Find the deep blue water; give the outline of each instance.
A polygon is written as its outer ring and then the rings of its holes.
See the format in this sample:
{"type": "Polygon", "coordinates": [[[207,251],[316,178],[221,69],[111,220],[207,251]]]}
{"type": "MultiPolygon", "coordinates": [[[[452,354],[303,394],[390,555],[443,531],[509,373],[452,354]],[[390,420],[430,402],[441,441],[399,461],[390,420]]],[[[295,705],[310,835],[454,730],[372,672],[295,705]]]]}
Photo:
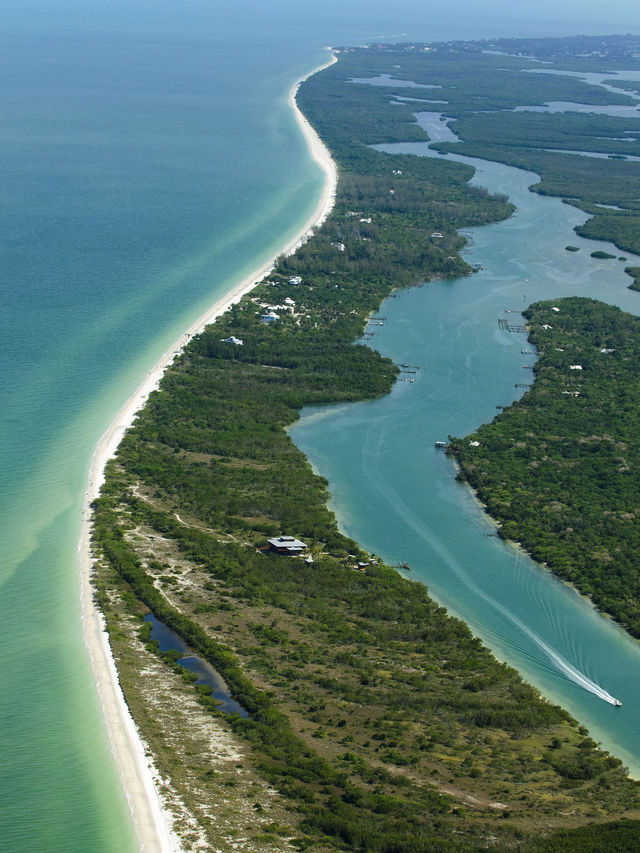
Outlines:
{"type": "Polygon", "coordinates": [[[83,0],[4,0],[0,22],[0,248],[2,263],[0,282],[0,525],[3,533],[0,600],[2,643],[0,718],[4,737],[0,777],[0,821],[3,843],[10,851],[126,851],[135,848],[126,802],[116,776],[82,639],[78,595],[76,548],[83,494],[91,454],[98,438],[156,358],[211,303],[278,250],[313,208],[321,190],[321,175],[310,159],[285,101],[292,81],[324,60],[324,45],[401,38],[442,38],[575,32],[578,13],[580,32],[639,30],[632,3],[588,4],[519,3],[517,16],[505,1],[480,8],[462,0],[448,4],[402,0],[398,3],[328,0],[309,9],[292,0],[222,4],[193,0],[179,5],[162,0],[83,0]]]}

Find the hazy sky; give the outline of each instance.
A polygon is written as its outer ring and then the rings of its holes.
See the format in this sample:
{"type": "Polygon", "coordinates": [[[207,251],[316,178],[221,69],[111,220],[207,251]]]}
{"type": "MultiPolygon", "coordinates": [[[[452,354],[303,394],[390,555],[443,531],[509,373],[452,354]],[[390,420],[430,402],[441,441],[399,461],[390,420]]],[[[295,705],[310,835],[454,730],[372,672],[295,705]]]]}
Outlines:
{"type": "Polygon", "coordinates": [[[295,0],[145,0],[29,0],[4,0],[0,30],[39,26],[52,30],[94,29],[143,31],[164,28],[168,22],[175,21],[178,27],[182,18],[201,19],[203,27],[228,31],[233,38],[243,30],[249,15],[252,21],[268,19],[270,26],[277,21],[284,32],[307,40],[311,34],[327,43],[341,43],[348,36],[356,40],[368,37],[391,38],[405,36],[416,39],[432,40],[499,36],[640,33],[640,0],[318,0],[310,4],[295,0]]]}

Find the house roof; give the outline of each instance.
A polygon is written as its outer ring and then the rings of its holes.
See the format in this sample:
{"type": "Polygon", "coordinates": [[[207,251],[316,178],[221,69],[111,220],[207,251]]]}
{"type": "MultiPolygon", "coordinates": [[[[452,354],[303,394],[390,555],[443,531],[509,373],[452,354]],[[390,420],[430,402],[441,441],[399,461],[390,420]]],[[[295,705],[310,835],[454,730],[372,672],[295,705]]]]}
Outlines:
{"type": "Polygon", "coordinates": [[[306,549],[306,544],[295,538],[290,536],[282,536],[274,538],[268,540],[269,544],[278,549],[282,549],[292,551],[298,551],[306,549]]]}

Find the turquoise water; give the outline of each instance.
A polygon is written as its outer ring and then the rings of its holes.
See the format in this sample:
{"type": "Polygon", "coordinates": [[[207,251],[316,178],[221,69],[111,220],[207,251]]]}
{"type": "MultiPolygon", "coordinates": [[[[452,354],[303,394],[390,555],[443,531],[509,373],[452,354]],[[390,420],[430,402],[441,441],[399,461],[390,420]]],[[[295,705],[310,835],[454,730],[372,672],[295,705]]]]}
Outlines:
{"type": "Polygon", "coordinates": [[[113,20],[113,28],[40,29],[35,23],[18,27],[3,39],[0,154],[4,165],[0,219],[3,256],[0,383],[3,404],[0,416],[0,523],[3,534],[1,583],[3,760],[0,764],[0,825],[8,851],[125,851],[135,847],[126,801],[115,773],[81,633],[76,554],[83,494],[92,450],[111,419],[164,349],[209,305],[278,250],[310,214],[320,194],[323,178],[311,163],[286,101],[288,89],[297,76],[323,60],[321,45],[295,48],[277,62],[255,33],[237,58],[238,42],[226,41],[224,33],[172,32],[166,22],[149,33],[140,19],[136,25],[113,20]]]}
{"type": "MultiPolygon", "coordinates": [[[[572,590],[508,544],[490,535],[495,529],[466,487],[456,482],[453,464],[433,443],[450,435],[463,436],[495,416],[497,405],[506,405],[522,393],[513,386],[530,381],[534,356],[520,353],[531,348],[524,336],[499,330],[498,316],[517,324],[521,308],[536,300],[580,294],[608,301],[636,314],[640,313],[640,295],[626,289],[630,280],[619,261],[599,262],[588,255],[597,247],[619,254],[613,246],[576,237],[571,228],[586,217],[558,200],[536,195],[526,189],[538,179],[532,173],[468,158],[458,158],[477,167],[474,182],[508,194],[519,210],[506,222],[470,230],[472,242],[467,260],[484,268],[470,278],[435,283],[401,293],[383,303],[384,327],[377,327],[371,344],[398,363],[421,365],[413,383],[397,383],[389,397],[366,403],[306,410],[290,434],[320,472],[329,479],[334,508],[344,531],[392,563],[407,562],[412,568],[411,577],[425,582],[436,599],[465,620],[501,659],[509,662],[551,699],[566,707],[592,734],[640,776],[640,756],[636,735],[640,722],[640,647],[572,590]],[[620,709],[609,704],[614,696],[624,701],[620,709]],[[582,249],[576,254],[564,250],[571,243],[582,249]]],[[[426,154],[424,143],[386,147],[392,150],[426,154]]],[[[630,263],[640,263],[640,257],[626,254],[630,263]]]]}
{"type": "MultiPolygon", "coordinates": [[[[156,359],[203,310],[284,245],[315,206],[323,179],[310,159],[285,101],[290,83],[325,59],[324,44],[362,43],[375,38],[444,38],[573,31],[570,11],[549,13],[554,4],[521,4],[516,18],[501,1],[492,12],[461,1],[441,10],[441,4],[402,0],[391,11],[385,1],[327,2],[306,10],[290,0],[267,4],[242,0],[230,7],[197,0],[178,5],[164,0],[82,0],[5,0],[0,27],[0,139],[1,185],[0,370],[0,522],[3,535],[0,587],[2,654],[0,717],[4,737],[0,777],[0,825],[3,845],[10,851],[126,851],[136,848],[127,806],[115,772],[82,639],[76,553],[83,494],[92,451],[101,433],[156,359]]],[[[581,10],[581,31],[639,29],[620,0],[606,9],[581,10]]]]}

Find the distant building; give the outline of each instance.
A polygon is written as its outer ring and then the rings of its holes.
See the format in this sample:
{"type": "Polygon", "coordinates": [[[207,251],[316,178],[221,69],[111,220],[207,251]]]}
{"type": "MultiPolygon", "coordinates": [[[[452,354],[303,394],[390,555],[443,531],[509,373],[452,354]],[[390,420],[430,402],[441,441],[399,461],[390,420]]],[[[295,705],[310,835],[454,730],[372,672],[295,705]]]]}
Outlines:
{"type": "Polygon", "coordinates": [[[270,312],[265,314],[261,315],[261,321],[264,323],[271,323],[276,322],[279,318],[278,314],[274,312],[270,312]]]}
{"type": "Polygon", "coordinates": [[[295,538],[290,536],[282,536],[268,540],[271,550],[277,553],[293,555],[300,554],[307,548],[306,544],[295,538]]]}
{"type": "Polygon", "coordinates": [[[223,340],[223,342],[241,346],[243,345],[243,340],[239,339],[234,336],[230,336],[229,338],[223,340]]]}
{"type": "Polygon", "coordinates": [[[299,276],[292,276],[289,280],[289,284],[294,285],[298,285],[302,283],[302,278],[299,276]]]}

